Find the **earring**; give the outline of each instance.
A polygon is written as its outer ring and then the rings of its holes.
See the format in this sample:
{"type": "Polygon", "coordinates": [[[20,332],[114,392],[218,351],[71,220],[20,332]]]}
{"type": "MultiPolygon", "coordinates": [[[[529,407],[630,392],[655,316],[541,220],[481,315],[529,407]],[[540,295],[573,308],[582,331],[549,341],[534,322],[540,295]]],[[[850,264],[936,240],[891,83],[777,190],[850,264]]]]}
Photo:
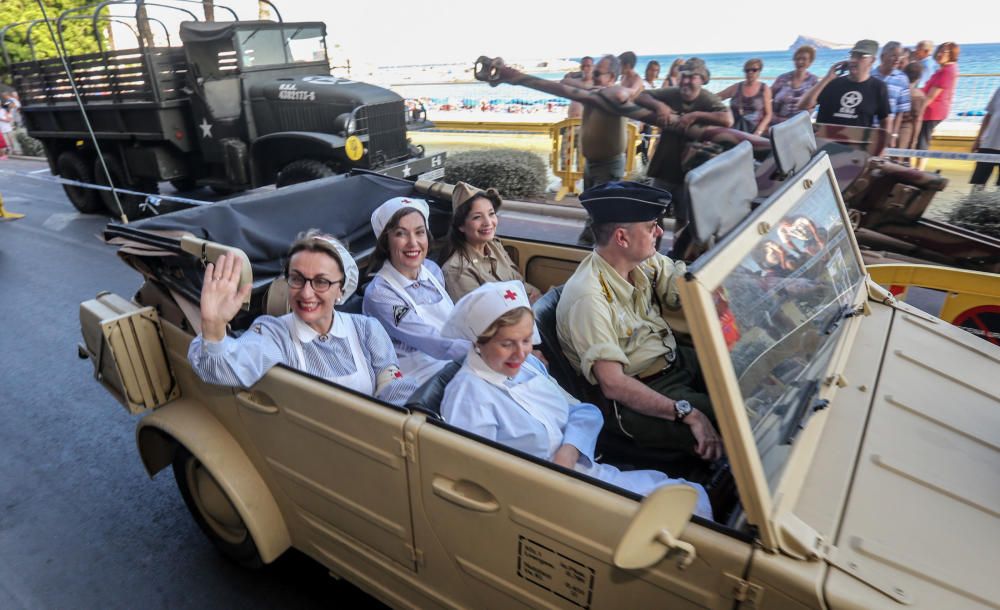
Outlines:
{"type": "Polygon", "coordinates": [[[481,355],[481,351],[479,346],[475,346],[474,349],[475,353],[479,355],[481,355]]]}

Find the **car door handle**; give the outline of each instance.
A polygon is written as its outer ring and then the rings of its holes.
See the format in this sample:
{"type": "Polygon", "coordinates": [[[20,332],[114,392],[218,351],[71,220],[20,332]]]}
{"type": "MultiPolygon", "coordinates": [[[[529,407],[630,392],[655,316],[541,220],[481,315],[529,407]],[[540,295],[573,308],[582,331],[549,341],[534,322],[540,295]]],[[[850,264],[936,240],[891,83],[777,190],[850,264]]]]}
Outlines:
{"type": "Polygon", "coordinates": [[[255,391],[240,391],[236,393],[236,398],[240,405],[257,412],[265,414],[274,414],[278,413],[279,409],[275,402],[267,395],[261,392],[255,391]]]}
{"type": "Polygon", "coordinates": [[[490,492],[476,483],[465,480],[454,480],[438,475],[433,479],[432,486],[434,494],[449,502],[470,510],[489,513],[499,511],[500,504],[490,492]]]}

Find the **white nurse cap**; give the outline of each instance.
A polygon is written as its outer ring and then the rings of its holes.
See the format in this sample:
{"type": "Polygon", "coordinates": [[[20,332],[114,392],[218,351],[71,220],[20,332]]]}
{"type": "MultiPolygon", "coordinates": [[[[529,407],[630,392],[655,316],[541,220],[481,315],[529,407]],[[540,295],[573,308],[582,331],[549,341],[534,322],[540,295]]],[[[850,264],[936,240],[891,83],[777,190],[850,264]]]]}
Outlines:
{"type": "MultiPolygon", "coordinates": [[[[522,281],[485,283],[464,296],[457,302],[442,331],[443,336],[451,338],[460,338],[475,342],[480,335],[501,316],[511,310],[523,307],[532,308],[522,281]]],[[[532,341],[534,345],[541,342],[536,326],[534,327],[532,341]]]]}
{"type": "Polygon", "coordinates": [[[417,209],[424,217],[425,223],[429,223],[429,207],[427,202],[422,199],[407,197],[395,197],[386,201],[377,208],[371,215],[371,224],[376,238],[380,237],[385,227],[396,212],[403,208],[410,207],[417,209]]]}

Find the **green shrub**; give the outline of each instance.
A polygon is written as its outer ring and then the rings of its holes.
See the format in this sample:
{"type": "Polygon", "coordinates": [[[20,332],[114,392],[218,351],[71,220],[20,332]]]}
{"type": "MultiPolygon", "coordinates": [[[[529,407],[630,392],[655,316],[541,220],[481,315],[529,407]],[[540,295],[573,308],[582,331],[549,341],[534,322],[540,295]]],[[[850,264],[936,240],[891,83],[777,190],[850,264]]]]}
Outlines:
{"type": "Polygon", "coordinates": [[[961,227],[995,237],[1000,237],[1000,190],[975,189],[954,205],[948,214],[948,221],[961,227]]]}
{"type": "Polygon", "coordinates": [[[31,137],[24,130],[18,130],[16,133],[16,137],[21,149],[21,154],[27,156],[34,156],[41,157],[45,156],[44,147],[40,141],[31,137]]]}
{"type": "Polygon", "coordinates": [[[494,149],[488,150],[461,152],[447,157],[445,169],[445,181],[452,184],[462,181],[480,188],[496,188],[504,198],[530,197],[543,195],[546,187],[547,173],[545,161],[538,155],[530,152],[512,149],[494,149]]]}

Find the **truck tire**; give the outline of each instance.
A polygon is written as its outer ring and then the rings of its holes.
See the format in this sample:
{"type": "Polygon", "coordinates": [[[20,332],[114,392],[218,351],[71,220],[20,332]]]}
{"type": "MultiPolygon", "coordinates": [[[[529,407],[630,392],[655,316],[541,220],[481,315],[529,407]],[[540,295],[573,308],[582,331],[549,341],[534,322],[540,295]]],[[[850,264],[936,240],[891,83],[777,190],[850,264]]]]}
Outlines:
{"type": "MultiPolygon", "coordinates": [[[[107,171],[116,188],[123,188],[140,192],[156,194],[159,190],[156,181],[143,179],[131,183],[127,181],[124,169],[117,158],[109,154],[102,155],[107,167],[107,171]]],[[[122,207],[122,211],[130,219],[135,219],[142,216],[141,205],[145,200],[144,196],[130,195],[119,193],[118,198],[122,207]]],[[[119,214],[114,196],[111,191],[100,191],[100,197],[109,213],[116,218],[119,214]]],[[[94,175],[96,183],[105,186],[110,186],[99,158],[94,164],[94,175]]]]}
{"type": "MultiPolygon", "coordinates": [[[[56,168],[59,176],[66,179],[87,183],[94,183],[90,161],[77,151],[65,151],[58,156],[56,163],[56,168]]],[[[63,185],[64,190],[71,203],[81,213],[90,214],[101,213],[104,209],[104,205],[99,196],[98,191],[84,187],[68,185],[63,185]]]]}
{"type": "Polygon", "coordinates": [[[217,549],[234,562],[246,568],[257,569],[264,565],[250,531],[222,487],[198,459],[186,447],[178,444],[172,465],[176,482],[185,504],[199,527],[217,549]]]}
{"type": "Polygon", "coordinates": [[[325,164],[319,161],[310,159],[302,159],[291,162],[279,171],[275,186],[278,188],[295,184],[332,176],[335,172],[325,164]]]}

